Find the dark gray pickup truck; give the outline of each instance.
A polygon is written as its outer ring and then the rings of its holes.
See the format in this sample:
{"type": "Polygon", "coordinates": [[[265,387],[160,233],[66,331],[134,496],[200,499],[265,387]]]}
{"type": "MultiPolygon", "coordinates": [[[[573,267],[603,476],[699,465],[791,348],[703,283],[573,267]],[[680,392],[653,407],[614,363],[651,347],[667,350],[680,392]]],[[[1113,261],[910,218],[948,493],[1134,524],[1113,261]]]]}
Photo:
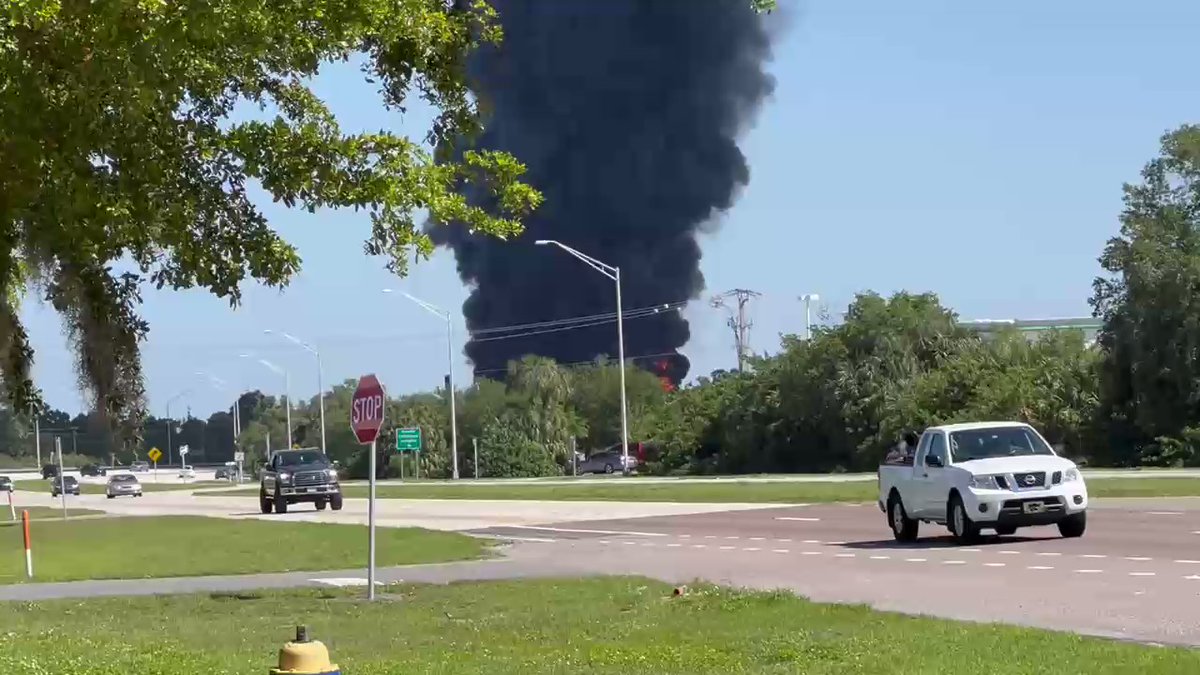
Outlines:
{"type": "Polygon", "coordinates": [[[287,513],[288,505],[303,502],[314,503],[317,510],[324,510],[327,504],[334,510],[342,510],[343,498],[337,472],[325,454],[315,449],[277,451],[267,465],[263,467],[260,479],[260,506],[262,513],[270,513],[273,507],[277,514],[287,513]]]}

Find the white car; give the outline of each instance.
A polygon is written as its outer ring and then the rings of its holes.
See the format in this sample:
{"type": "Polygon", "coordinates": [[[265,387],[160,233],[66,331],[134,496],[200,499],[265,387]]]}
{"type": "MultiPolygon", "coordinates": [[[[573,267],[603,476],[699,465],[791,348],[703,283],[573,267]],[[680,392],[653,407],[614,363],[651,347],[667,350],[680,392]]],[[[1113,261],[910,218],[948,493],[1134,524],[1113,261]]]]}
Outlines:
{"type": "Polygon", "coordinates": [[[185,480],[194,479],[196,476],[194,469],[190,466],[185,466],[179,471],[178,477],[185,480]]]}
{"type": "Polygon", "coordinates": [[[944,524],[960,543],[976,540],[981,529],[992,529],[1001,535],[1010,535],[1025,526],[1056,525],[1063,537],[1080,537],[1086,531],[1087,488],[1076,464],[1058,455],[1037,431],[1027,424],[1010,422],[991,422],[938,426],[925,431],[916,446],[891,452],[878,469],[879,506],[886,514],[895,538],[900,541],[916,540],[920,522],[944,524]]]}
{"type": "Polygon", "coordinates": [[[106,495],[108,499],[113,499],[119,496],[126,496],[141,497],[143,494],[143,488],[135,475],[131,474],[119,474],[109,477],[106,486],[106,495]]]}

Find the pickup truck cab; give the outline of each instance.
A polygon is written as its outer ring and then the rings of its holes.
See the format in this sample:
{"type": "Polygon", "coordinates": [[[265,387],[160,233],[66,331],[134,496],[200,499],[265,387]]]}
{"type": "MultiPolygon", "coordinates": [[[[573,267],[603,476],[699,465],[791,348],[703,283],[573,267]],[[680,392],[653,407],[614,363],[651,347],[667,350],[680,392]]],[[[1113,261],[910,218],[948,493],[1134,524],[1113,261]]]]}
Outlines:
{"type": "Polygon", "coordinates": [[[287,512],[289,504],[304,502],[314,503],[317,510],[324,510],[327,504],[335,511],[342,509],[343,499],[337,471],[325,454],[316,449],[281,450],[273,454],[269,462],[262,468],[260,476],[260,509],[263,514],[270,513],[273,507],[276,513],[282,514],[287,512]]]}
{"type": "Polygon", "coordinates": [[[937,426],[926,430],[915,446],[891,451],[878,470],[879,503],[898,542],[916,540],[920,522],[945,525],[961,544],[977,539],[981,529],[994,529],[998,535],[1012,535],[1019,527],[1056,525],[1063,537],[1081,537],[1086,529],[1087,488],[1076,464],[1058,455],[1038,432],[1027,424],[1010,422],[991,422],[937,426]]]}

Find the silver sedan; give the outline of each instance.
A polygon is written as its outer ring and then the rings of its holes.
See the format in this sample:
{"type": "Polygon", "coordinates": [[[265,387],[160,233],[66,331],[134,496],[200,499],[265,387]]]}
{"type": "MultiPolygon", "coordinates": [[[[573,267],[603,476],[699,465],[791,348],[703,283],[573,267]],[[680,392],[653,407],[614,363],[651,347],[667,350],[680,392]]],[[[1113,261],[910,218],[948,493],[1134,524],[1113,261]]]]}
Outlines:
{"type": "Polygon", "coordinates": [[[118,496],[127,496],[140,497],[144,494],[142,487],[136,476],[129,474],[118,474],[110,477],[107,482],[106,489],[106,495],[108,499],[112,499],[118,496]]]}

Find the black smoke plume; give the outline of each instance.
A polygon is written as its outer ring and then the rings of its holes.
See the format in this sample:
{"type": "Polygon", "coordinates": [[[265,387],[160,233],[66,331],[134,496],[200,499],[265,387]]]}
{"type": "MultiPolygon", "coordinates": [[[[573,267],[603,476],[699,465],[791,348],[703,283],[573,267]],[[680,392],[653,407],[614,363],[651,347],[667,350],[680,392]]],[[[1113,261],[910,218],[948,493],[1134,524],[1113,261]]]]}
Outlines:
{"type": "MultiPolygon", "coordinates": [[[[764,21],[747,0],[492,0],[505,31],[502,46],[477,52],[470,65],[473,86],[489,112],[479,146],[510,151],[529,166],[528,180],[545,194],[545,204],[528,220],[525,235],[510,242],[472,235],[456,225],[432,227],[434,241],[454,249],[461,278],[473,289],[463,308],[469,331],[615,311],[614,283],[561,250],[533,244],[536,239],[555,239],[620,269],[625,311],[695,298],[704,288],[697,234],[700,227],[731,207],[738,189],[749,181],[749,170],[736,140],[774,84],[764,68],[772,47],[764,21]]],[[[570,363],[617,356],[615,324],[607,323],[582,329],[536,333],[513,339],[473,339],[465,347],[478,375],[501,376],[508,361],[532,353],[570,363]]],[[[676,384],[686,376],[689,363],[678,351],[690,338],[688,322],[675,310],[625,321],[626,357],[676,384]]]]}

